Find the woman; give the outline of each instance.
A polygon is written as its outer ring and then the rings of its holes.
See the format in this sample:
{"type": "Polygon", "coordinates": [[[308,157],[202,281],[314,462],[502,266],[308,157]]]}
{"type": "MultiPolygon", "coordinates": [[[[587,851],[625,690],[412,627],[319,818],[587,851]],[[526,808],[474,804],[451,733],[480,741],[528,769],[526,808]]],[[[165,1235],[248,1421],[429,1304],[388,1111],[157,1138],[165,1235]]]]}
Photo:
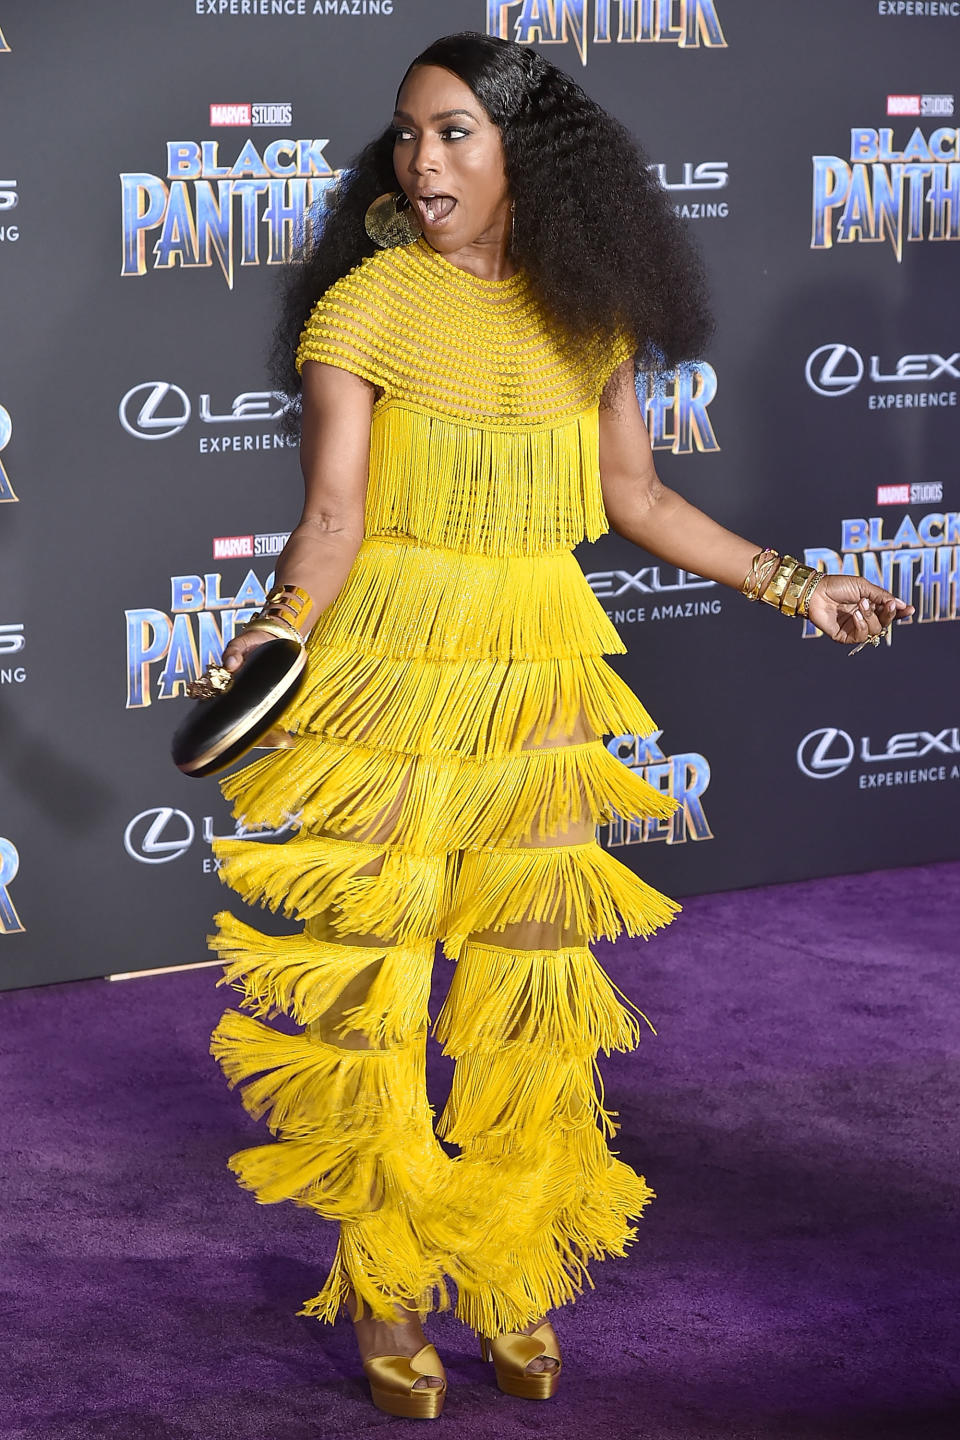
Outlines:
{"type": "Polygon", "coordinates": [[[230,1166],[263,1204],[289,1199],[341,1223],[337,1256],[324,1288],[298,1312],[331,1320],[348,1305],[375,1403],[391,1413],[434,1418],[445,1399],[444,1369],[420,1324],[457,1284],[457,1314],[479,1333],[502,1390],[536,1399],[554,1394],[561,1358],[547,1314],[582,1289],[589,1259],[623,1254],[652,1191],[606,1148],[614,1129],[593,1080],[596,1051],[633,1048],[640,1031],[588,948],[599,935],[650,934],[680,910],[597,844],[596,824],[613,817],[669,816],[677,804],[613,758],[602,736],[653,731],[652,717],[602,657],[625,649],[575,563],[572,547],[611,528],[666,561],[808,618],[839,643],[867,640],[912,607],[857,577],[823,576],[725,529],[658,481],[634,385],[635,366],[673,365],[699,353],[710,330],[700,266],[670,205],[627,133],[564,75],[528,48],[468,33],[435,42],[406,71],[391,128],[366,148],[337,188],[321,233],[294,268],[278,352],[278,382],[294,397],[306,491],[303,514],[276,567],[283,593],[224,652],[231,670],[280,623],[310,630],[308,679],[286,720],[294,740],[223,782],[236,814],[255,827],[299,815],[300,832],[284,844],[220,840],[221,877],[242,895],[304,920],[303,932],[276,941],[221,913],[214,943],[249,1015],[227,1010],[210,1042],[230,1081],[279,1138],[231,1156],[230,1166]],[[429,979],[436,940],[458,965],[434,1030],[456,1062],[452,1092],[435,1133],[423,1083],[429,979]],[[256,1018],[280,1011],[298,1027],[283,1033],[256,1018]]]}

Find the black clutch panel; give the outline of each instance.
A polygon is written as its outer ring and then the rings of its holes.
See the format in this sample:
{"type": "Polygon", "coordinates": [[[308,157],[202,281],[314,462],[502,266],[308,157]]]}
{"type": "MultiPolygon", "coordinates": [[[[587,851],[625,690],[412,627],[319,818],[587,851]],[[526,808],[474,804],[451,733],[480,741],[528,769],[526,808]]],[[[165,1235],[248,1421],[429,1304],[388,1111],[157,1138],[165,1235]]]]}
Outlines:
{"type": "Polygon", "coordinates": [[[210,699],[199,699],[174,734],[171,751],[174,762],[183,773],[201,779],[225,769],[249,750],[277,723],[296,695],[303,681],[306,663],[306,649],[294,640],[276,638],[260,645],[249,654],[233,677],[228,689],[210,699]]]}

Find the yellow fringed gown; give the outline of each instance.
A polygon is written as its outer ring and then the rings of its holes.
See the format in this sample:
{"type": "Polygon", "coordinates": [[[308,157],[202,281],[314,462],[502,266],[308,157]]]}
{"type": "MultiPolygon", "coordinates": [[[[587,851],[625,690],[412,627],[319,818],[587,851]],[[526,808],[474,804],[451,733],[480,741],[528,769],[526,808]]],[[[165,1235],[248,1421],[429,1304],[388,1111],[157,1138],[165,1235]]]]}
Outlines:
{"type": "Polygon", "coordinates": [[[600,936],[649,935],[681,909],[599,846],[595,826],[612,818],[669,817],[679,804],[615,759],[601,737],[656,729],[645,707],[602,657],[626,650],[573,558],[572,547],[607,531],[598,467],[598,401],[605,379],[631,351],[624,343],[596,359],[570,357],[559,348],[522,272],[502,282],[470,276],[420,241],[366,258],[318,301],[303,331],[297,356],[351,370],[379,388],[373,411],[364,539],[344,587],[310,632],[307,680],[284,722],[297,738],[221,782],[245,825],[275,827],[296,815],[300,828],[282,844],[240,838],[215,841],[221,878],[241,896],[304,922],[296,933],[277,940],[222,912],[212,942],[242,1008],[224,1012],[210,1046],[252,1116],[264,1118],[276,1139],[238,1152],[227,1163],[262,1204],[290,1200],[341,1224],[336,1258],[323,1289],[297,1313],[333,1320],[350,1284],[381,1319],[400,1303],[425,1311],[449,1304],[447,1282],[457,1285],[457,1315],[483,1335],[519,1328],[581,1291],[590,1259],[623,1254],[652,1190],[606,1146],[616,1128],[597,1091],[595,1053],[635,1046],[640,1026],[594,958],[589,944],[600,936]],[[456,1062],[451,1094],[435,1129],[424,1085],[430,978],[437,941],[457,967],[433,1031],[456,1062]],[[298,1034],[263,1023],[279,1012],[291,1017],[298,1034]],[[329,1013],[347,1018],[332,1038],[329,1013]]]}

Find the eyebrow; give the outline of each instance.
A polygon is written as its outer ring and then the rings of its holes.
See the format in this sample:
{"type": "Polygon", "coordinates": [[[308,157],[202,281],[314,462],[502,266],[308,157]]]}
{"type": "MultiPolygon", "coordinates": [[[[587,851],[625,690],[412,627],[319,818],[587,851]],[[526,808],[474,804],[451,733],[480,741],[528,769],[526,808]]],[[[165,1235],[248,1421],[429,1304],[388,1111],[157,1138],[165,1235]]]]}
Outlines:
{"type": "MultiPolygon", "coordinates": [[[[478,123],[478,118],[469,111],[464,109],[453,109],[433,114],[429,119],[433,122],[454,117],[460,115],[465,116],[478,123]]],[[[412,122],[414,118],[406,112],[398,110],[394,112],[394,119],[400,119],[412,122]]]]}

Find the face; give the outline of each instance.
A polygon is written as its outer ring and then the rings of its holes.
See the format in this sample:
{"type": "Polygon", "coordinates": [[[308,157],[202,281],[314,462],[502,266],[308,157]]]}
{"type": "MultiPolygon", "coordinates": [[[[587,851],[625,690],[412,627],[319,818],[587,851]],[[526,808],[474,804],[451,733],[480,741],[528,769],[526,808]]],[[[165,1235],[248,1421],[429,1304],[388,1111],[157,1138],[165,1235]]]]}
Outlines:
{"type": "Polygon", "coordinates": [[[394,166],[398,182],[407,195],[429,245],[447,256],[469,247],[493,245],[504,251],[511,221],[510,204],[500,132],[487,115],[471,89],[453,73],[436,66],[416,66],[401,87],[394,119],[395,131],[394,166]]]}

